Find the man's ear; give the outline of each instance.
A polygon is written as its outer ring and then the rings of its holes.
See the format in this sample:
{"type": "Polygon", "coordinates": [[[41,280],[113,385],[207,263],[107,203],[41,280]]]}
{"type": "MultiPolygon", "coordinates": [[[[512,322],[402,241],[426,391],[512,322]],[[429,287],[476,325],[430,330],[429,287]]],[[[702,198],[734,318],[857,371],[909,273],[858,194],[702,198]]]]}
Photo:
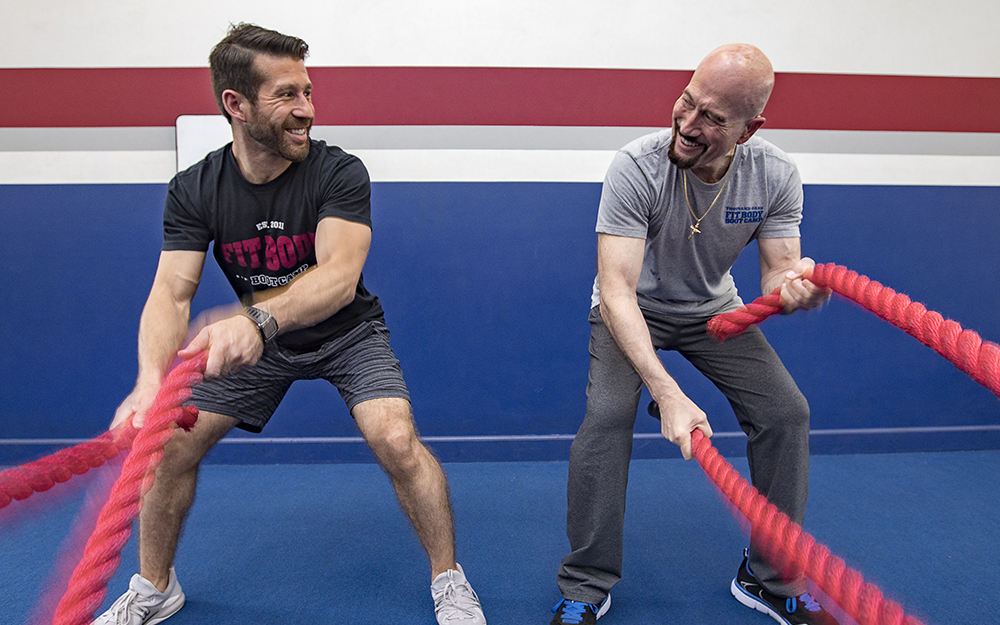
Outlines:
{"type": "Polygon", "coordinates": [[[736,144],[742,144],[749,140],[766,121],[764,117],[759,115],[748,122],[744,132],[738,140],[736,144]]]}
{"type": "Polygon", "coordinates": [[[245,122],[246,120],[246,111],[249,103],[245,96],[231,89],[223,90],[222,97],[222,102],[226,112],[233,118],[245,122]]]}

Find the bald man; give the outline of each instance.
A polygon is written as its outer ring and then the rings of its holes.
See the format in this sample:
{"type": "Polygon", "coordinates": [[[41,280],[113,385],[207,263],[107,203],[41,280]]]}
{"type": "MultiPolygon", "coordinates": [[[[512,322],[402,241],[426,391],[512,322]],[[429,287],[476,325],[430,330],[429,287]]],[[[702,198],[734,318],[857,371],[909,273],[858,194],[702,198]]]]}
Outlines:
{"type": "MultiPolygon", "coordinates": [[[[763,294],[780,287],[785,314],[818,307],[831,293],[804,279],[814,262],[801,256],[799,232],[803,195],[798,169],[781,150],[753,135],[766,122],[762,114],[775,80],[770,63],[760,49],[741,43],[716,48],[701,62],[672,109],[672,127],[635,140],[617,153],[605,177],[597,222],[598,267],[592,295],[589,384],[585,417],[572,446],[569,466],[567,531],[572,551],[563,559],[557,580],[563,599],[556,605],[551,625],[595,623],[610,607],[610,589],[621,579],[626,485],[641,386],[645,385],[660,410],[662,435],[679,446],[684,459],[691,459],[691,433],[698,428],[708,437],[713,433],[706,415],[667,372],[656,350],[676,350],[714,383],[729,400],[748,439],[747,451],[753,484],[794,521],[803,522],[808,489],[809,404],[757,327],[719,344],[706,334],[706,323],[713,315],[737,309],[742,303],[729,270],[748,243],[757,240],[763,294]]],[[[807,592],[803,575],[772,566],[752,539],[730,590],[742,604],[768,614],[784,625],[801,625],[834,622],[807,592]]]]}

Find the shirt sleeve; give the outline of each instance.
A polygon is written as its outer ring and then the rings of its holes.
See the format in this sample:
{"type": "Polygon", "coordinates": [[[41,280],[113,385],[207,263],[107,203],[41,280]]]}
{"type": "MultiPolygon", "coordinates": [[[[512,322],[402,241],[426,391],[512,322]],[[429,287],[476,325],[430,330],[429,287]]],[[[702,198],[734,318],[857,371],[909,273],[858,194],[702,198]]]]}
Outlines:
{"type": "Polygon", "coordinates": [[[318,220],[328,217],[336,217],[371,227],[371,188],[369,174],[361,160],[352,155],[348,155],[327,173],[325,182],[323,200],[318,212],[318,220]]]}
{"type": "Polygon", "coordinates": [[[653,191],[646,176],[634,158],[627,152],[619,151],[615,156],[607,173],[603,184],[596,229],[598,233],[646,239],[653,202],[653,191]]]}
{"type": "Polygon", "coordinates": [[[775,186],[769,194],[773,198],[757,238],[795,238],[800,237],[799,225],[802,219],[803,193],[801,180],[797,167],[788,160],[786,174],[777,180],[775,186]]]}
{"type": "Polygon", "coordinates": [[[163,218],[163,251],[183,250],[192,251],[206,251],[214,235],[203,214],[199,209],[200,203],[196,198],[197,194],[191,193],[190,186],[184,182],[191,182],[190,177],[178,175],[173,178],[168,185],[163,218]]]}

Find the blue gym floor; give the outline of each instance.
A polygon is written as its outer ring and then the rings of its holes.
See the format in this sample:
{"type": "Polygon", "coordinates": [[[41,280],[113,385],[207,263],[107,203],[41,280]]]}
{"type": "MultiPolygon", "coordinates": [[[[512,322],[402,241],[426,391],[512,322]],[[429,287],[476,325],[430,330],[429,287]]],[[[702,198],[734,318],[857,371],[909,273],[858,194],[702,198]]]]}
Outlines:
{"type": "MultiPolygon", "coordinates": [[[[175,568],[189,601],[170,625],[268,625],[280,623],[434,624],[428,564],[381,471],[372,464],[311,465],[208,465],[203,468],[198,498],[186,526],[175,568]]],[[[987,622],[1000,587],[1000,496],[995,485],[1000,477],[1000,450],[906,454],[814,456],[806,530],[926,625],[987,622]]],[[[746,536],[696,463],[673,460],[634,460],[629,487],[624,580],[612,591],[613,607],[601,623],[766,624],[774,621],[739,605],[729,594],[729,583],[740,562],[746,536]]],[[[446,463],[455,510],[459,559],[478,592],[490,625],[547,624],[558,597],[554,574],[568,546],[564,533],[566,462],[446,463]]],[[[97,500],[109,471],[97,471],[0,511],[0,611],[4,623],[32,623],[45,589],[61,576],[59,562],[76,561],[65,552],[88,500],[97,500]]],[[[106,607],[124,590],[137,565],[134,533],[104,602],[106,607]]],[[[733,464],[746,475],[746,459],[732,458],[733,464]]]]}

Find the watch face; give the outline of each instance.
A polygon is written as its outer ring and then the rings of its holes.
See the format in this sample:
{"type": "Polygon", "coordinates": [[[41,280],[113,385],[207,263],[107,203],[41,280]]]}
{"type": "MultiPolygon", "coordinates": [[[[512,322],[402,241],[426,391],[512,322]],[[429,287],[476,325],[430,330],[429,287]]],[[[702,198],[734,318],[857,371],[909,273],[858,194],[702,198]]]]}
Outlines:
{"type": "Polygon", "coordinates": [[[266,344],[277,335],[278,329],[277,323],[273,316],[269,313],[251,306],[244,309],[243,314],[255,322],[261,334],[263,340],[266,344]]]}
{"type": "Polygon", "coordinates": [[[267,318],[264,322],[260,329],[264,338],[265,342],[272,340],[276,335],[278,331],[277,323],[273,316],[268,314],[267,318]]]}

